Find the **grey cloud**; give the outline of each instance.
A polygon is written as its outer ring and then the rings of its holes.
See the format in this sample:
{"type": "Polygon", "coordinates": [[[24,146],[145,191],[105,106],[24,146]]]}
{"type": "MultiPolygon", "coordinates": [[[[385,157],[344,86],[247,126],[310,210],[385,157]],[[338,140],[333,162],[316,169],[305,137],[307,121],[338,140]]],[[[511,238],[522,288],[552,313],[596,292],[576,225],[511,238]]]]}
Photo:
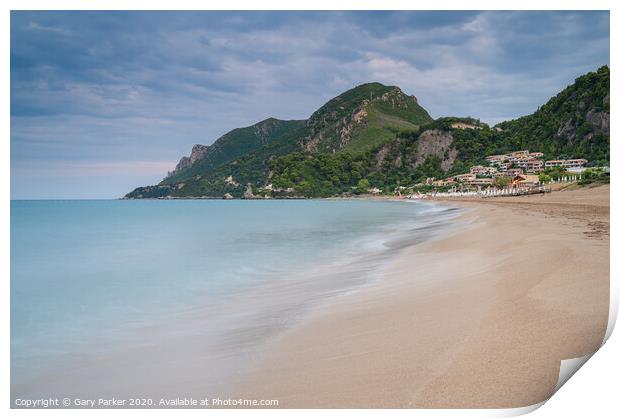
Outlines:
{"type": "MultiPolygon", "coordinates": [[[[270,116],[286,119],[304,119],[328,99],[358,84],[374,81],[397,85],[416,96],[433,116],[458,115],[478,117],[492,123],[530,113],[581,74],[609,62],[609,12],[276,12],[239,13],[225,12],[11,12],[11,130],[12,162],[57,167],[57,161],[126,161],[125,155],[137,156],[141,161],[172,162],[188,152],[194,143],[209,143],[232,128],[249,125],[270,116]]],[[[23,176],[23,169],[12,176],[23,176]]],[[[144,179],[135,178],[135,186],[144,179]]]]}

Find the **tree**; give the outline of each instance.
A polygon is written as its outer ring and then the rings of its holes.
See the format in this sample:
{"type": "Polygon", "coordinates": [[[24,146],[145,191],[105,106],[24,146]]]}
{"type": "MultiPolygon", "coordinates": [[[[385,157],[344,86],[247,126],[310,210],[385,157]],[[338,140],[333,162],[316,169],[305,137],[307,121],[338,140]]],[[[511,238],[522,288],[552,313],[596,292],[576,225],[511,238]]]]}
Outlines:
{"type": "Polygon", "coordinates": [[[370,187],[369,181],[367,179],[363,178],[364,179],[360,179],[357,185],[356,191],[359,193],[363,193],[367,192],[369,187],[370,187]]]}
{"type": "Polygon", "coordinates": [[[510,183],[510,177],[506,176],[496,176],[494,182],[496,186],[503,189],[505,187],[510,183]]]}
{"type": "Polygon", "coordinates": [[[540,173],[538,177],[541,184],[547,183],[551,181],[551,176],[548,175],[544,173],[540,173]]]}

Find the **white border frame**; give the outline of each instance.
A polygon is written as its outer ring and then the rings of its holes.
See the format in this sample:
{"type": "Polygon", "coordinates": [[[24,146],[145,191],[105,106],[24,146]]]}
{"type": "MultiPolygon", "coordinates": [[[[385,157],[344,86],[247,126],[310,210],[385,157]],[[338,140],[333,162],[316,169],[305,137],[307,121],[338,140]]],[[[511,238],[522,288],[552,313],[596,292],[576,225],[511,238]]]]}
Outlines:
{"type": "MultiPolygon", "coordinates": [[[[10,45],[10,10],[204,10],[459,10],[611,10],[610,17],[610,68],[616,69],[617,57],[613,50],[618,44],[620,2],[608,0],[577,1],[573,0],[507,0],[500,2],[487,0],[418,2],[402,0],[384,0],[380,2],[365,0],[323,0],[288,2],[281,0],[263,0],[259,2],[236,0],[214,3],[195,0],[177,0],[170,2],[159,0],[57,0],[52,3],[44,0],[5,0],[2,4],[3,13],[0,18],[2,57],[9,57],[10,45]]],[[[43,410],[9,409],[10,379],[9,370],[10,332],[10,244],[10,74],[9,59],[4,59],[0,68],[2,100],[0,106],[3,137],[2,148],[2,179],[0,186],[4,199],[0,205],[1,217],[2,250],[1,263],[4,281],[2,296],[2,321],[1,327],[2,344],[0,351],[4,366],[0,387],[0,403],[10,416],[29,418],[41,415],[60,418],[89,416],[108,417],[111,413],[120,417],[150,416],[154,417],[207,415],[217,417],[257,416],[262,417],[313,417],[317,414],[329,417],[465,417],[473,418],[511,416],[528,412],[528,409],[466,410],[277,410],[204,410],[119,410],[112,412],[108,410],[43,410]]],[[[617,388],[620,359],[620,341],[613,335],[578,374],[558,391],[544,406],[530,416],[538,418],[581,418],[585,415],[596,417],[609,417],[611,412],[618,411],[617,388]]],[[[612,211],[617,207],[619,197],[616,185],[616,172],[612,170],[611,197],[611,254],[618,254],[617,214],[612,211]]],[[[618,262],[611,258],[611,293],[609,338],[618,313],[618,262]]],[[[612,167],[617,168],[616,148],[612,142],[612,167]]],[[[611,119],[611,133],[619,132],[617,119],[611,119]]],[[[612,80],[611,89],[614,94],[617,90],[612,80]]]]}

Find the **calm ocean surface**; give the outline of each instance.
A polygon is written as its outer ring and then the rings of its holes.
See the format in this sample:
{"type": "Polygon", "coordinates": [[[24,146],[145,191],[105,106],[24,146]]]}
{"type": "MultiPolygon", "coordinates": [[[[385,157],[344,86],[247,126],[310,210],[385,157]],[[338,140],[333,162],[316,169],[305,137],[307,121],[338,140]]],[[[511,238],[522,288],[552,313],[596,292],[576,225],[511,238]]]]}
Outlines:
{"type": "MultiPolygon", "coordinates": [[[[89,393],[116,391],[135,392],[136,388],[145,388],[138,377],[149,371],[149,381],[154,387],[192,382],[190,370],[204,368],[200,376],[217,384],[231,374],[227,364],[236,363],[270,337],[292,325],[309,310],[338,295],[351,292],[380,277],[378,268],[400,249],[425,239],[455,216],[453,211],[426,203],[339,200],[237,201],[202,200],[110,201],[11,201],[11,379],[13,396],[45,394],[61,391],[76,395],[87,390],[95,373],[99,378],[89,393]],[[107,371],[106,379],[97,368],[107,371]]],[[[196,377],[193,385],[200,387],[200,378],[196,377]]]]}

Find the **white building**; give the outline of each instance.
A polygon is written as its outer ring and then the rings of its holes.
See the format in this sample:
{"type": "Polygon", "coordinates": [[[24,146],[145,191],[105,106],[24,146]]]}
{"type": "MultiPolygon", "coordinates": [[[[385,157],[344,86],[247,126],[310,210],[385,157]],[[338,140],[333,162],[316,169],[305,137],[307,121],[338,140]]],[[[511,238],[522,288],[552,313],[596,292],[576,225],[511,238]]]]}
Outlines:
{"type": "Polygon", "coordinates": [[[548,160],[545,164],[546,168],[554,167],[575,168],[580,168],[585,166],[589,161],[585,159],[569,159],[567,160],[548,160]]]}

